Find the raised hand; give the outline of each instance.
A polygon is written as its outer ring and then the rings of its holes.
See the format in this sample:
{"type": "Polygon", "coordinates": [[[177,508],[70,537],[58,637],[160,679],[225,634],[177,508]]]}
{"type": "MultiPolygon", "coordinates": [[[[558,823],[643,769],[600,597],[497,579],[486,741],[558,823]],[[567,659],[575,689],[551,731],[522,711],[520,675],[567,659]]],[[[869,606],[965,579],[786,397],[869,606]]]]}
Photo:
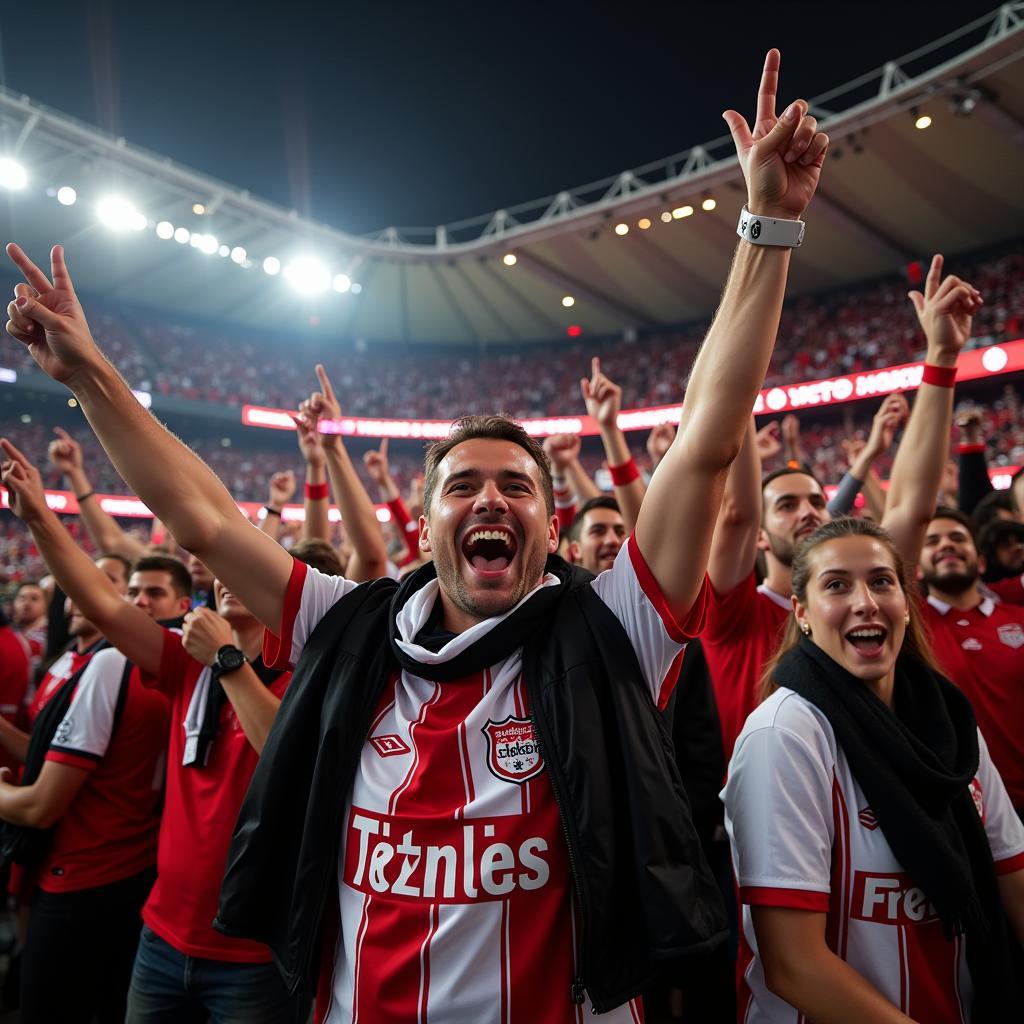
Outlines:
{"type": "Polygon", "coordinates": [[[778,118],[775,113],[781,57],[778,49],[771,49],[766,56],[757,101],[756,119],[752,130],[742,115],[733,109],[722,113],[732,135],[748,190],[748,208],[752,213],[784,219],[799,219],[814,195],[828,146],[828,136],[817,131],[816,119],[808,115],[806,100],[794,100],[778,118]]]}
{"type": "Polygon", "coordinates": [[[372,479],[380,486],[384,486],[390,476],[388,456],[389,439],[385,437],[381,441],[379,449],[369,449],[363,456],[364,465],[372,479]]]}
{"type": "Polygon", "coordinates": [[[296,492],[296,479],[293,471],[288,470],[274,473],[271,477],[269,483],[269,508],[280,509],[290,501],[296,492]]]}
{"type": "Polygon", "coordinates": [[[909,406],[903,394],[892,394],[885,399],[875,414],[867,443],[868,448],[876,455],[881,455],[891,447],[897,430],[906,422],[909,416],[909,406]]]}
{"type": "Polygon", "coordinates": [[[578,435],[565,433],[552,435],[545,438],[543,442],[543,447],[551,462],[554,474],[564,476],[567,469],[579,456],[582,441],[578,435]]]}
{"type": "Polygon", "coordinates": [[[973,316],[980,308],[983,302],[980,292],[970,284],[953,275],[942,277],[944,259],[941,254],[935,254],[925,281],[925,292],[913,291],[908,293],[928,342],[928,358],[931,362],[934,356],[956,357],[970,338],[973,316]]]}
{"type": "Polygon", "coordinates": [[[15,298],[8,306],[9,319],[6,326],[8,333],[26,346],[36,363],[53,379],[68,384],[79,370],[102,361],[102,356],[93,339],[67,270],[62,245],[54,246],[51,252],[51,281],[16,244],[10,243],[6,248],[8,255],[21,271],[27,281],[15,287],[15,298]]]}
{"type": "Polygon", "coordinates": [[[29,522],[41,515],[46,509],[45,493],[40,475],[36,467],[8,439],[0,439],[0,444],[5,458],[0,468],[0,481],[8,490],[10,510],[25,522],[29,522]]]}
{"type": "Polygon", "coordinates": [[[317,364],[315,369],[321,389],[312,393],[309,398],[300,404],[299,414],[302,424],[296,418],[296,425],[300,432],[300,449],[303,445],[303,430],[306,434],[308,444],[318,444],[321,450],[326,447],[336,448],[340,442],[338,434],[320,434],[319,429],[320,419],[337,420],[341,415],[341,409],[323,364],[317,364]]]}
{"type": "Polygon", "coordinates": [[[588,414],[603,428],[617,426],[617,417],[621,407],[622,389],[601,371],[600,360],[596,355],[592,360],[592,374],[590,379],[581,378],[581,392],[586,404],[588,414]]]}
{"type": "Polygon", "coordinates": [[[74,472],[83,470],[83,456],[80,444],[69,435],[66,431],[59,427],[54,427],[54,433],[58,435],[58,439],[51,441],[48,447],[48,455],[50,463],[64,474],[69,475],[74,472]]]}
{"type": "Polygon", "coordinates": [[[646,442],[646,448],[652,464],[652,468],[656,468],[668,452],[676,436],[676,427],[670,423],[662,423],[654,426],[651,430],[646,442]]]}
{"type": "Polygon", "coordinates": [[[961,443],[970,444],[976,444],[982,442],[982,411],[980,407],[971,405],[961,408],[956,417],[956,424],[960,431],[961,443]]]}
{"type": "Polygon", "coordinates": [[[755,437],[758,457],[763,462],[779,454],[782,448],[779,434],[780,429],[778,421],[771,421],[756,432],[755,437]]]}

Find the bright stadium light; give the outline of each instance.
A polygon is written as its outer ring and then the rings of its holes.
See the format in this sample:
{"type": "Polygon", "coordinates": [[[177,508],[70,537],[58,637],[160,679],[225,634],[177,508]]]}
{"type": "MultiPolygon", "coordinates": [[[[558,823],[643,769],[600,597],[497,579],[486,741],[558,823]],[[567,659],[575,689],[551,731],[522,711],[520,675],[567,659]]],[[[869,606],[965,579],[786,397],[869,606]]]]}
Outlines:
{"type": "Polygon", "coordinates": [[[230,253],[230,259],[237,264],[244,264],[246,260],[247,256],[246,250],[240,246],[235,246],[230,253]]]}
{"type": "Polygon", "coordinates": [[[673,218],[672,212],[668,211],[663,211],[660,216],[661,221],[664,223],[669,223],[673,218]]]}
{"type": "Polygon", "coordinates": [[[335,291],[341,293],[347,293],[352,287],[352,282],[349,276],[343,273],[340,273],[334,276],[332,284],[335,291]]]}
{"type": "Polygon", "coordinates": [[[568,308],[574,306],[575,302],[575,298],[569,295],[565,295],[561,300],[563,307],[568,308]]]}
{"type": "Polygon", "coordinates": [[[637,225],[639,229],[644,230],[648,230],[651,226],[651,219],[644,217],[639,220],[637,225]]]}
{"type": "Polygon", "coordinates": [[[221,244],[218,249],[218,255],[223,258],[227,258],[230,254],[230,247],[225,244],[221,244]]]}
{"type": "Polygon", "coordinates": [[[110,196],[102,198],[96,207],[98,219],[106,226],[114,231],[141,230],[146,227],[146,219],[127,199],[117,196],[110,196]]]}
{"type": "Polygon", "coordinates": [[[178,227],[173,234],[174,240],[180,244],[188,244],[191,239],[191,232],[186,227],[178,227]]]}
{"type": "Polygon", "coordinates": [[[351,292],[353,295],[357,295],[361,293],[362,289],[362,285],[358,282],[353,282],[351,288],[351,292]]]}
{"type": "Polygon", "coordinates": [[[207,255],[213,255],[218,251],[219,243],[216,237],[211,234],[201,235],[198,247],[200,251],[207,255]]]}
{"type": "Polygon", "coordinates": [[[156,233],[160,239],[168,240],[174,237],[175,233],[175,228],[170,222],[165,220],[158,223],[156,227],[156,233]]]}
{"type": "Polygon", "coordinates": [[[27,171],[19,162],[4,156],[0,161],[0,186],[12,190],[20,190],[26,186],[28,179],[27,171]]]}
{"type": "Polygon", "coordinates": [[[619,223],[615,225],[614,230],[616,234],[622,236],[626,235],[629,231],[629,226],[625,223],[619,223]]]}
{"type": "Polygon", "coordinates": [[[510,267],[516,265],[517,261],[517,256],[513,253],[508,253],[503,256],[503,264],[510,267]]]}
{"type": "Polygon", "coordinates": [[[714,210],[717,204],[715,199],[709,195],[702,200],[702,209],[706,212],[710,212],[714,210]]]}
{"type": "Polygon", "coordinates": [[[262,264],[264,272],[271,276],[278,274],[281,268],[280,260],[276,257],[270,256],[264,259],[262,264]]]}
{"type": "Polygon", "coordinates": [[[72,186],[64,186],[59,188],[56,194],[56,198],[61,205],[68,206],[74,205],[77,200],[77,192],[72,186]]]}
{"type": "Polygon", "coordinates": [[[671,215],[674,219],[680,219],[688,217],[692,215],[694,211],[693,207],[687,204],[676,208],[672,210],[671,215]]]}
{"type": "Polygon", "coordinates": [[[331,275],[327,268],[318,260],[309,256],[301,256],[290,263],[284,270],[284,275],[292,287],[301,294],[310,295],[321,293],[331,286],[331,275]]]}
{"type": "Polygon", "coordinates": [[[192,209],[194,214],[198,216],[202,216],[206,211],[205,206],[201,203],[194,203],[192,209]]]}
{"type": "Polygon", "coordinates": [[[919,130],[923,130],[929,127],[932,123],[932,119],[928,114],[917,116],[915,123],[915,127],[919,130]]]}

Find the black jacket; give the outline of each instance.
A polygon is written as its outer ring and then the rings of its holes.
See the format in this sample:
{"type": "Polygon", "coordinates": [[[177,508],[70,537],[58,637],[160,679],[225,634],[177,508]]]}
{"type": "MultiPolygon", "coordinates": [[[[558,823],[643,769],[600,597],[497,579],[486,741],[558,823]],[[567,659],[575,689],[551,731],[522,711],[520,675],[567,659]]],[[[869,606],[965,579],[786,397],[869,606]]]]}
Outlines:
{"type": "MultiPolygon", "coordinates": [[[[581,919],[580,970],[571,996],[581,1002],[585,988],[597,1013],[609,1010],[633,998],[656,973],[658,962],[712,947],[727,937],[721,898],[697,840],[667,731],[644,686],[639,664],[622,626],[589,585],[590,575],[574,569],[547,627],[524,641],[523,668],[532,715],[561,817],[581,919]]],[[[388,641],[389,605],[397,585],[385,579],[358,588],[335,605],[318,625],[305,646],[244,801],[232,841],[216,926],[223,933],[268,943],[291,991],[314,988],[314,964],[325,904],[333,896],[344,810],[376,704],[394,665],[388,641]]]]}

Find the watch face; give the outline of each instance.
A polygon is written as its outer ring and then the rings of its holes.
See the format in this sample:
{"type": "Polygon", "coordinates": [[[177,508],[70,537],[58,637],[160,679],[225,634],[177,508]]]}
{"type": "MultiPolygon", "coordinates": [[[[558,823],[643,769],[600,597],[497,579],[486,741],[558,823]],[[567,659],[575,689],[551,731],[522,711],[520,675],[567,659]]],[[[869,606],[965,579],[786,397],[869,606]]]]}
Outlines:
{"type": "Polygon", "coordinates": [[[217,664],[222,672],[231,671],[237,669],[244,663],[245,659],[243,652],[234,646],[221,649],[218,653],[217,658],[217,664]]]}

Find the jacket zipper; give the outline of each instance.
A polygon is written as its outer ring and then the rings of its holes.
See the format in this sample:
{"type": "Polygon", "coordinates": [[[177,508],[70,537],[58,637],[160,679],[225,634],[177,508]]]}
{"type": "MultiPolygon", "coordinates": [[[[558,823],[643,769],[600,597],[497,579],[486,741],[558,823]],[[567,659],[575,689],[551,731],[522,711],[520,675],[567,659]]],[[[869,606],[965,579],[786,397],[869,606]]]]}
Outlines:
{"type": "Polygon", "coordinates": [[[585,902],[572,840],[567,822],[567,816],[561,790],[561,780],[554,768],[553,763],[547,752],[549,748],[547,737],[535,710],[538,702],[534,699],[534,695],[528,693],[530,718],[537,732],[541,743],[545,764],[545,769],[552,783],[552,790],[559,813],[559,818],[568,855],[570,870],[580,911],[580,933],[579,956],[575,974],[570,991],[570,998],[576,1005],[582,1005],[586,998],[583,963],[588,936],[588,909],[585,902]]]}

